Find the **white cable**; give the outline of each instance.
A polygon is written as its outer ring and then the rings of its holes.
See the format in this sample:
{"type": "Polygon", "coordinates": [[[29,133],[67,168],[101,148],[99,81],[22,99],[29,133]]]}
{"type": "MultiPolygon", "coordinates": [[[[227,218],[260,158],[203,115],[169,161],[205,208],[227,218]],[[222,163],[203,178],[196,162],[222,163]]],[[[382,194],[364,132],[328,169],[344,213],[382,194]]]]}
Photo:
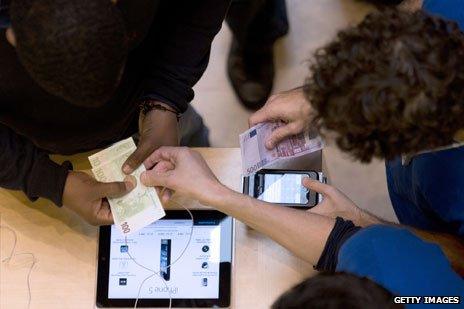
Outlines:
{"type": "MultiPolygon", "coordinates": [[[[136,309],[142,288],[145,282],[156,275],[161,279],[167,290],[169,294],[169,309],[173,308],[172,307],[172,294],[170,289],[166,281],[163,276],[161,276],[159,271],[154,270],[137,262],[132,256],[127,249],[127,253],[129,257],[135,264],[144,269],[153,273],[151,274],[142,281],[139,287],[137,296],[133,308],[136,309]]],[[[171,266],[178,262],[182,257],[190,245],[193,234],[194,222],[194,218],[192,213],[189,209],[182,205],[174,201],[178,205],[185,209],[189,213],[192,222],[190,232],[189,238],[186,245],[178,257],[173,262],[166,266],[166,269],[171,268],[171,266]]],[[[127,239],[127,235],[125,238],[125,245],[128,246],[127,239]]]]}
{"type": "Polygon", "coordinates": [[[27,276],[28,298],[28,303],[27,308],[30,308],[31,300],[32,300],[31,289],[31,282],[30,284],[31,274],[33,269],[37,262],[37,261],[34,254],[30,252],[27,252],[15,253],[15,251],[17,243],[17,235],[15,231],[9,227],[8,226],[0,225],[0,230],[1,228],[9,230],[13,235],[14,236],[14,240],[12,248],[9,256],[5,258],[0,262],[5,263],[9,266],[12,259],[17,256],[24,255],[31,256],[32,258],[32,263],[29,269],[27,276]]]}

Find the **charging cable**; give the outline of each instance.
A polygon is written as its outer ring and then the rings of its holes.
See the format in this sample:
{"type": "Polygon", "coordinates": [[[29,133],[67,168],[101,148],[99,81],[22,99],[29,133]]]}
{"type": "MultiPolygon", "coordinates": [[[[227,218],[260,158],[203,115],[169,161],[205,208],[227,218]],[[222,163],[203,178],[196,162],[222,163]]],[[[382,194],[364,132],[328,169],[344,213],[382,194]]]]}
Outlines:
{"type": "MultiPolygon", "coordinates": [[[[142,268],[151,272],[151,274],[144,279],[139,286],[137,296],[133,308],[136,309],[142,288],[146,281],[150,279],[155,276],[157,276],[160,278],[169,294],[169,309],[173,308],[172,307],[172,294],[170,289],[166,281],[159,271],[157,271],[139,263],[130,253],[127,249],[127,253],[130,259],[138,266],[142,268]]],[[[166,266],[166,269],[170,268],[180,260],[183,256],[190,245],[192,238],[193,234],[194,222],[194,218],[192,212],[187,208],[183,205],[174,201],[171,201],[185,209],[190,215],[192,224],[191,223],[190,234],[186,245],[183,249],[180,254],[173,262],[166,266]]],[[[128,246],[127,239],[127,235],[125,238],[125,245],[128,246]]],[[[162,192],[161,195],[162,197],[162,192]]]]}
{"type": "Polygon", "coordinates": [[[34,254],[30,252],[25,252],[15,253],[17,244],[17,235],[15,231],[9,227],[8,226],[0,225],[0,229],[4,229],[9,231],[13,234],[14,238],[14,240],[12,248],[9,255],[0,262],[5,263],[9,266],[11,265],[11,261],[16,257],[21,256],[29,256],[32,258],[32,262],[30,267],[29,268],[27,276],[28,299],[27,309],[28,308],[30,308],[31,300],[32,300],[31,289],[31,274],[33,269],[37,262],[37,261],[34,254]]]}

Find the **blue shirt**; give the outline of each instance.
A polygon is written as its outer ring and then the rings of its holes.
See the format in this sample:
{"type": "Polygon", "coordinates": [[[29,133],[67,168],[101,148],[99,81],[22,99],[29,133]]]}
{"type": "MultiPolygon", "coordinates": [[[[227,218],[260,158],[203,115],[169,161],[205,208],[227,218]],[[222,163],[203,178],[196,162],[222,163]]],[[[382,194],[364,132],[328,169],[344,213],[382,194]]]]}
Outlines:
{"type": "Polygon", "coordinates": [[[386,167],[388,188],[393,207],[400,223],[423,229],[445,232],[464,237],[464,146],[456,148],[425,153],[414,156],[410,163],[403,165],[400,158],[387,162],[386,167]]]}
{"type": "Polygon", "coordinates": [[[0,29],[3,28],[7,28],[10,24],[9,16],[9,12],[10,0],[0,0],[0,29]]]}
{"type": "MultiPolygon", "coordinates": [[[[375,225],[361,230],[346,241],[342,246],[338,255],[338,262],[336,270],[351,273],[362,277],[366,277],[383,286],[397,296],[460,296],[461,303],[457,305],[436,305],[432,308],[442,307],[450,309],[464,308],[464,281],[458,274],[453,271],[449,262],[439,246],[424,241],[405,228],[383,225],[375,225]]],[[[431,308],[430,304],[408,305],[412,308],[431,308]]]]}
{"type": "Polygon", "coordinates": [[[460,0],[424,0],[423,5],[423,9],[427,12],[431,14],[439,16],[445,19],[456,21],[461,29],[464,29],[464,1],[460,0]]]}

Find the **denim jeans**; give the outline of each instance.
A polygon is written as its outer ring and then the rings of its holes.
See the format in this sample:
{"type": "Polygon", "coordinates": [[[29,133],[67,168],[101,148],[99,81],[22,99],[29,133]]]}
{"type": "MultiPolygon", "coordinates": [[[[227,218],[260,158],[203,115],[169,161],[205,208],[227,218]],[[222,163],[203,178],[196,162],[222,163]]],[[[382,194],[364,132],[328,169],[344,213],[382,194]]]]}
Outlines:
{"type": "Polygon", "coordinates": [[[388,189],[393,207],[400,223],[423,229],[452,233],[457,235],[464,236],[464,146],[460,147],[416,155],[409,164],[403,166],[401,158],[386,162],[386,169],[388,189]]]}
{"type": "Polygon", "coordinates": [[[209,129],[205,125],[202,118],[190,104],[187,111],[183,113],[179,121],[179,131],[181,137],[180,144],[181,146],[198,147],[210,147],[209,138],[209,129]]]}

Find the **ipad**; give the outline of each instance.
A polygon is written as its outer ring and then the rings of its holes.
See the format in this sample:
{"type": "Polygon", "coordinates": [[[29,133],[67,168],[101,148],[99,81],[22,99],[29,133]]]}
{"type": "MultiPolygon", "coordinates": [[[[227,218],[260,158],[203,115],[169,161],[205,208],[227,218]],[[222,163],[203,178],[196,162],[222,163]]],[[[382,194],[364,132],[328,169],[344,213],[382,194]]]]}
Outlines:
{"type": "Polygon", "coordinates": [[[184,210],[167,211],[164,218],[125,238],[114,225],[100,227],[99,243],[96,303],[98,307],[133,307],[140,288],[140,293],[137,307],[168,307],[171,294],[173,307],[229,307],[231,292],[231,271],[233,247],[233,219],[220,212],[211,210],[192,210],[194,221],[193,229],[190,215],[184,210]],[[157,271],[160,275],[153,275],[153,271],[157,271]],[[186,246],[190,238],[190,245],[186,246]]]}

